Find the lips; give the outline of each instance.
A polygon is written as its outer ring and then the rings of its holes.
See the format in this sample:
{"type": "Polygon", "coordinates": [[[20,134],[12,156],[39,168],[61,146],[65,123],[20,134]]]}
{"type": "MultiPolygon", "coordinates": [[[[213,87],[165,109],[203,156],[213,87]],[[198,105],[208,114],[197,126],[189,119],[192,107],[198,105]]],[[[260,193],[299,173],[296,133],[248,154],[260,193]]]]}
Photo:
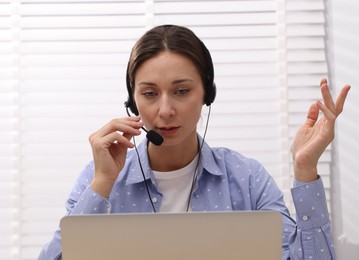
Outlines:
{"type": "Polygon", "coordinates": [[[167,136],[176,134],[178,130],[181,127],[174,127],[171,126],[167,127],[162,127],[158,128],[158,132],[159,131],[161,135],[165,135],[167,136]]]}

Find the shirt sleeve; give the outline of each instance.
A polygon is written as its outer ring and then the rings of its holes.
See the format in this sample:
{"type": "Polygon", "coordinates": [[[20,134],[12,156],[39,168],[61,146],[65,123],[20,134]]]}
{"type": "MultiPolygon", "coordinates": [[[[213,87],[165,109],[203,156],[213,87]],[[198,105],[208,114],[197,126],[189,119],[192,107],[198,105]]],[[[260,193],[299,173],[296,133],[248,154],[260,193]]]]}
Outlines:
{"type": "Polygon", "coordinates": [[[324,187],[321,177],[317,180],[309,183],[302,183],[295,180],[291,191],[297,215],[297,228],[295,233],[292,238],[293,242],[290,246],[290,259],[336,259],[333,243],[331,228],[324,187]]]}
{"type": "Polygon", "coordinates": [[[111,211],[111,205],[108,199],[107,199],[96,193],[89,185],[81,195],[77,201],[71,200],[69,199],[67,202],[67,207],[69,211],[69,215],[95,214],[99,214],[110,213],[111,211]]]}
{"type": "Polygon", "coordinates": [[[294,204],[296,209],[296,216],[297,220],[292,219],[283,199],[283,194],[277,186],[272,178],[260,164],[253,164],[252,171],[254,171],[250,184],[252,188],[252,193],[250,197],[254,198],[252,208],[252,210],[273,210],[281,212],[282,216],[282,260],[298,260],[302,259],[317,260],[324,260],[336,259],[331,228],[324,187],[321,178],[309,183],[303,183],[295,181],[291,190],[294,204]]]}
{"type": "MultiPolygon", "coordinates": [[[[93,177],[93,162],[87,165],[81,173],[68,198],[66,204],[67,215],[92,214],[103,214],[110,213],[111,209],[111,205],[108,199],[105,198],[96,193],[89,185],[93,177]]],[[[40,253],[38,260],[62,260],[62,253],[61,238],[60,227],[55,232],[53,237],[51,241],[45,245],[40,253]]]]}

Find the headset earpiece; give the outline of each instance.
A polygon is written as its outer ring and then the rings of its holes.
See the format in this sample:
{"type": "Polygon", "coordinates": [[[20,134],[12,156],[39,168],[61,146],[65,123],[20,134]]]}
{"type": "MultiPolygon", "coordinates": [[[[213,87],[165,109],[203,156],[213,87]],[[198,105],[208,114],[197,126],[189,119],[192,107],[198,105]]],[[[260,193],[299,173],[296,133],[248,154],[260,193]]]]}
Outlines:
{"type": "Polygon", "coordinates": [[[201,40],[199,40],[201,44],[207,63],[208,67],[208,73],[204,83],[205,85],[205,103],[208,107],[209,106],[214,102],[216,95],[216,86],[214,82],[214,68],[212,59],[209,51],[205,45],[201,40]]]}
{"type": "Polygon", "coordinates": [[[215,100],[216,92],[216,83],[215,85],[214,81],[212,85],[207,87],[205,95],[205,104],[208,106],[210,106],[213,102],[215,100]]]}
{"type": "Polygon", "coordinates": [[[139,113],[135,102],[133,96],[133,91],[131,85],[129,74],[129,63],[128,63],[126,71],[126,84],[128,93],[128,97],[126,103],[125,101],[125,106],[130,109],[131,112],[137,116],[139,115],[139,113]]]}
{"type": "Polygon", "coordinates": [[[137,109],[137,107],[132,97],[132,95],[129,95],[127,101],[125,103],[125,107],[129,108],[131,112],[137,116],[139,115],[139,113],[137,109]]]}

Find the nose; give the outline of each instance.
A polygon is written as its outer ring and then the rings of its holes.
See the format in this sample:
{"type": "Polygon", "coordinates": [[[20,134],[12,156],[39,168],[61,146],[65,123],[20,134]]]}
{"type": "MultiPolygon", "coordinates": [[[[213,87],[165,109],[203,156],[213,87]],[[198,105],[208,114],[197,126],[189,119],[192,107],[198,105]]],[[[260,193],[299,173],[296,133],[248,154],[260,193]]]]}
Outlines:
{"type": "Polygon", "coordinates": [[[162,95],[159,101],[159,109],[158,113],[160,117],[165,119],[171,117],[172,117],[175,115],[175,111],[173,101],[166,95],[162,95]]]}

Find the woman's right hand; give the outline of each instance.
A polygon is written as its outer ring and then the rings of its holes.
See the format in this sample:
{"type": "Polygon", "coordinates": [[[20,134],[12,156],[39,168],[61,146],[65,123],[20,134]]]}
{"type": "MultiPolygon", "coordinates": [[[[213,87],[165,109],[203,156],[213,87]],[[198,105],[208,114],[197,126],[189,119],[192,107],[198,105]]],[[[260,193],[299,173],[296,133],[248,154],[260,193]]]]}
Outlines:
{"type": "Polygon", "coordinates": [[[114,119],[99,130],[90,135],[89,140],[92,148],[94,163],[94,177],[90,185],[93,190],[102,196],[108,198],[115,182],[120,172],[123,168],[126,160],[127,149],[135,147],[131,141],[130,141],[133,136],[137,136],[141,134],[140,129],[143,125],[139,117],[126,117],[124,118],[114,119]]]}

